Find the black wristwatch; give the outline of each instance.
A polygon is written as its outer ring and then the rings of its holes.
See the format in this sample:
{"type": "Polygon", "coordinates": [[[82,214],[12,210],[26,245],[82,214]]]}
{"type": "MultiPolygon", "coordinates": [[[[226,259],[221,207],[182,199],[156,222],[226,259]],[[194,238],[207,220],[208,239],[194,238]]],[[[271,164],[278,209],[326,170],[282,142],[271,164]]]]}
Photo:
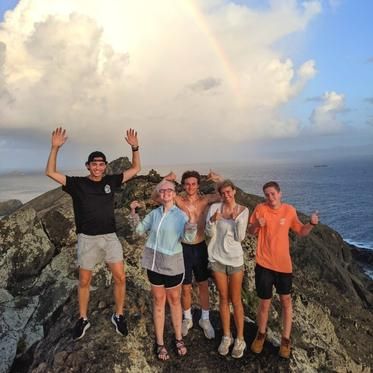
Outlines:
{"type": "Polygon", "coordinates": [[[133,152],[135,152],[139,150],[139,146],[133,146],[131,147],[133,152]]]}

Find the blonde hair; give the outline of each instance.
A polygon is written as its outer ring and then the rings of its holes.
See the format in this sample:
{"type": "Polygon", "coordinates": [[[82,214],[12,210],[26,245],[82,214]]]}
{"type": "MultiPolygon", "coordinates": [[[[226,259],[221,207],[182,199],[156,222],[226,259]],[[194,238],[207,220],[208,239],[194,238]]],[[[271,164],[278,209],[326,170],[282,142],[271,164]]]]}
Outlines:
{"type": "Polygon", "coordinates": [[[231,190],[236,190],[236,187],[232,181],[228,179],[226,179],[219,183],[217,189],[220,195],[222,189],[227,187],[231,187],[233,189],[231,190]]]}
{"type": "Polygon", "coordinates": [[[173,189],[175,192],[175,185],[172,181],[166,180],[162,180],[158,185],[157,183],[156,190],[158,192],[160,192],[158,191],[166,186],[170,189],[173,189]]]}

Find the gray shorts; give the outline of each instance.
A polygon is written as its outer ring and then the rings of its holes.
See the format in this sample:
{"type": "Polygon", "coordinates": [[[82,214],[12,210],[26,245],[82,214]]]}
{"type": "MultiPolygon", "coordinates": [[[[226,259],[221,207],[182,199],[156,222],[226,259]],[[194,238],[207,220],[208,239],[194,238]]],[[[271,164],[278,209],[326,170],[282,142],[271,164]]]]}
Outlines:
{"type": "Polygon", "coordinates": [[[209,269],[214,272],[219,272],[224,273],[229,276],[233,274],[233,273],[242,272],[244,268],[244,266],[242,265],[237,267],[233,266],[226,265],[216,261],[214,262],[209,262],[209,269]]]}
{"type": "Polygon", "coordinates": [[[81,269],[94,270],[95,265],[104,261],[107,263],[115,263],[123,261],[123,248],[115,232],[113,233],[92,236],[80,233],[78,236],[77,250],[78,264],[81,269]]]}

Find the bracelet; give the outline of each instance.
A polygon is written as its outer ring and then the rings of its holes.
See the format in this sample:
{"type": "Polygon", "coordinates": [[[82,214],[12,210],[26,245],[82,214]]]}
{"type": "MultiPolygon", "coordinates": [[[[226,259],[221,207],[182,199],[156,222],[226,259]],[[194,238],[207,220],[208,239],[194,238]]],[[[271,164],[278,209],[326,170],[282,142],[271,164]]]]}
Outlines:
{"type": "Polygon", "coordinates": [[[133,146],[131,147],[133,152],[135,152],[139,150],[139,146],[133,146]]]}

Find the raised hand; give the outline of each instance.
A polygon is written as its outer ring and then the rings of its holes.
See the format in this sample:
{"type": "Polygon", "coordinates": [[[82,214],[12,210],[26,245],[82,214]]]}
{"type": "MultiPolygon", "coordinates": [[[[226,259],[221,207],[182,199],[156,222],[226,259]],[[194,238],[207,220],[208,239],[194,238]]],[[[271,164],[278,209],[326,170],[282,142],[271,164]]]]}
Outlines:
{"type": "Polygon", "coordinates": [[[172,182],[176,181],[176,175],[173,171],[169,171],[171,172],[165,176],[164,177],[163,179],[165,180],[172,181],[172,182]]]}
{"type": "Polygon", "coordinates": [[[222,177],[218,174],[211,170],[210,170],[207,176],[207,180],[209,181],[218,182],[222,181],[222,177]]]}
{"type": "Polygon", "coordinates": [[[132,215],[136,214],[136,208],[140,207],[142,205],[136,200],[135,200],[131,202],[130,205],[131,213],[132,215]]]}
{"type": "Polygon", "coordinates": [[[210,220],[211,222],[215,222],[222,219],[222,215],[219,209],[218,208],[212,216],[211,216],[210,220]]]}
{"type": "Polygon", "coordinates": [[[52,133],[51,141],[52,147],[56,147],[58,148],[62,146],[66,141],[68,137],[66,135],[66,130],[61,127],[57,127],[52,133]]]}
{"type": "Polygon", "coordinates": [[[128,144],[132,146],[130,147],[136,147],[140,144],[138,144],[137,132],[133,129],[130,128],[130,129],[126,131],[126,135],[125,139],[128,144]]]}
{"type": "Polygon", "coordinates": [[[266,225],[266,221],[264,217],[263,216],[259,216],[258,212],[256,215],[257,223],[259,227],[264,227],[266,225]]]}
{"type": "Polygon", "coordinates": [[[317,225],[319,222],[319,213],[317,210],[311,214],[310,219],[310,223],[313,225],[317,225]]]}

